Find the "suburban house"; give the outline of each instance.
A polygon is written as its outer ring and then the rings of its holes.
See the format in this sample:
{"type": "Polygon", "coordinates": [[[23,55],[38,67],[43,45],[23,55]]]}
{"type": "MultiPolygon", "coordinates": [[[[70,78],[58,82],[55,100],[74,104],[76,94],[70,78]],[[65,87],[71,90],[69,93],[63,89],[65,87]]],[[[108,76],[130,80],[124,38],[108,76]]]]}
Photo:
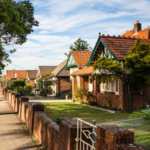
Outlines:
{"type": "MultiPolygon", "coordinates": [[[[57,67],[55,66],[39,66],[38,69],[36,77],[37,78],[33,81],[35,81],[35,84],[37,84],[37,80],[38,80],[42,77],[43,73],[45,73],[49,71],[51,72],[57,67]]],[[[53,84],[52,86],[53,90],[55,87],[53,84]]],[[[37,88],[38,88],[38,87],[37,86],[37,88]]]]}
{"type": "Polygon", "coordinates": [[[36,78],[37,72],[39,71],[35,70],[27,70],[26,77],[26,84],[30,84],[33,88],[34,87],[35,81],[34,81],[36,78]]]}
{"type": "MultiPolygon", "coordinates": [[[[70,74],[71,74],[75,71],[80,70],[83,68],[84,68],[84,67],[87,63],[88,62],[91,55],[92,51],[70,51],[70,52],[65,68],[65,70],[70,70],[70,74]]],[[[72,76],[70,76],[70,82],[72,86],[72,98],[73,98],[73,93],[76,91],[74,91],[75,89],[73,88],[74,86],[74,80],[72,80],[72,76]]],[[[91,85],[90,85],[90,87],[93,87],[91,85]]],[[[90,88],[90,89],[91,91],[92,89],[90,88]]],[[[79,77],[78,75],[77,78],[79,77]]],[[[77,80],[79,81],[78,78],[77,80]]],[[[78,83],[79,85],[79,82],[78,83]]]]}
{"type": "Polygon", "coordinates": [[[49,80],[51,80],[53,84],[51,86],[54,92],[53,95],[56,95],[59,91],[61,95],[62,98],[62,94],[66,92],[64,91],[70,92],[70,79],[69,72],[68,70],[64,70],[67,60],[66,60],[64,61],[57,66],[39,66],[37,73],[36,80],[38,80],[42,75],[44,73],[48,71],[49,71],[53,74],[55,75],[49,80]]]}
{"type": "Polygon", "coordinates": [[[134,28],[130,29],[132,30],[127,30],[126,33],[122,34],[121,37],[126,37],[139,38],[150,39],[150,30],[149,25],[146,29],[145,27],[142,31],[142,27],[141,23],[138,22],[140,21],[136,21],[135,25],[134,23],[134,28]]]}
{"type": "Polygon", "coordinates": [[[50,80],[54,82],[53,87],[54,95],[57,95],[55,94],[60,92],[61,97],[65,94],[70,93],[70,81],[69,70],[64,70],[65,66],[66,66],[67,60],[64,61],[57,66],[52,72],[54,75],[54,77],[50,80]]]}
{"type": "Polygon", "coordinates": [[[27,70],[7,70],[6,73],[6,79],[7,81],[13,79],[13,78],[18,79],[26,79],[27,70]]]}
{"type": "MultiPolygon", "coordinates": [[[[99,55],[103,57],[111,58],[113,60],[117,60],[121,62],[123,67],[124,67],[124,57],[127,56],[127,52],[128,54],[130,48],[134,46],[136,38],[116,36],[111,36],[107,35],[107,36],[99,34],[99,36],[93,51],[90,57],[88,62],[85,66],[85,67],[80,70],[75,71],[71,73],[72,79],[72,92],[74,95],[75,91],[75,86],[82,87],[84,86],[89,88],[89,92],[90,92],[97,97],[97,101],[100,106],[104,106],[125,110],[127,110],[127,95],[125,86],[121,80],[119,79],[113,79],[110,81],[104,82],[106,83],[97,84],[96,79],[92,81],[91,75],[96,72],[99,72],[99,70],[94,70],[92,66],[97,59],[99,55]]],[[[134,109],[140,109],[144,108],[145,104],[145,102],[150,103],[150,88],[148,88],[144,90],[139,92],[134,95],[133,104],[134,109]]],[[[141,39],[141,42],[150,43],[150,39],[141,39]]],[[[91,97],[87,97],[85,101],[89,101],[91,97]]]]}

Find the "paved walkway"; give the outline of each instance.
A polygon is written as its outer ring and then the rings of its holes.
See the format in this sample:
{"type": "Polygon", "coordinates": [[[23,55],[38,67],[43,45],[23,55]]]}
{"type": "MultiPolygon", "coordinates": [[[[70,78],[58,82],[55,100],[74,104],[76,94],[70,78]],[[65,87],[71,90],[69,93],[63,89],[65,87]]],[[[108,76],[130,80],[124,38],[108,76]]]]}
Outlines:
{"type": "Polygon", "coordinates": [[[13,112],[11,108],[8,104],[7,101],[4,100],[4,98],[0,92],[0,150],[37,150],[37,148],[34,144],[26,130],[23,128],[23,124],[20,121],[16,114],[16,113],[13,112]]]}
{"type": "Polygon", "coordinates": [[[29,100],[29,102],[71,102],[71,100],[29,100]]]}

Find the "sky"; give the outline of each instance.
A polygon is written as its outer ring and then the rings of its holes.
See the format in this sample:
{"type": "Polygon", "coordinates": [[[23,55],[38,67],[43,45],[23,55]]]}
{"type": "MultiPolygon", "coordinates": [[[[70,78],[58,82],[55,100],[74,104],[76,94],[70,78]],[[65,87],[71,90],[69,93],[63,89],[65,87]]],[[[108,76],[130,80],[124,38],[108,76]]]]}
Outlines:
{"type": "MultiPolygon", "coordinates": [[[[113,35],[120,35],[129,30],[133,28],[134,23],[138,20],[142,24],[142,28],[145,28],[150,25],[150,13],[149,8],[150,4],[150,0],[100,0],[30,0],[34,7],[35,13],[35,17],[39,22],[39,26],[34,28],[34,32],[27,36],[27,42],[20,46],[14,44],[14,48],[16,48],[17,52],[10,54],[10,58],[13,62],[7,66],[3,72],[14,69],[19,70],[31,70],[38,69],[38,66],[56,66],[67,58],[63,53],[68,53],[70,49],[70,45],[80,37],[88,42],[93,49],[98,37],[98,33],[113,35]]],[[[5,49],[9,50],[10,46],[5,49]]]]}

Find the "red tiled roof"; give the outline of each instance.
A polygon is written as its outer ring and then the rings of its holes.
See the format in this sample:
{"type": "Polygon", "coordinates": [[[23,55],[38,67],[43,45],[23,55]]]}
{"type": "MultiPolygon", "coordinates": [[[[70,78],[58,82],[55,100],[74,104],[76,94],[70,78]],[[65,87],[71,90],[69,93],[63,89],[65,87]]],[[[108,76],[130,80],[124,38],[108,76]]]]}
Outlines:
{"type": "Polygon", "coordinates": [[[150,29],[149,28],[145,28],[147,29],[144,29],[140,31],[136,34],[134,34],[134,29],[130,30],[131,31],[126,31],[126,34],[125,32],[122,36],[121,34],[121,37],[125,37],[138,38],[145,39],[149,39],[150,29]]]}
{"type": "Polygon", "coordinates": [[[93,67],[91,66],[87,67],[84,67],[83,69],[72,72],[71,76],[72,75],[81,75],[90,74],[94,72],[95,72],[93,67]]]}
{"type": "Polygon", "coordinates": [[[16,78],[19,79],[25,79],[26,77],[27,70],[7,70],[6,73],[6,80],[11,80],[9,79],[15,78],[15,74],[16,74],[16,78]]]}
{"type": "MultiPolygon", "coordinates": [[[[135,42],[136,38],[129,38],[123,37],[125,38],[118,36],[120,37],[110,36],[100,35],[100,38],[115,56],[118,60],[123,60],[125,56],[126,58],[127,54],[130,50],[130,48],[134,46],[135,44],[135,42]]],[[[144,43],[150,43],[150,39],[141,39],[141,42],[144,43]]]]}
{"type": "Polygon", "coordinates": [[[82,68],[86,65],[91,55],[92,51],[85,51],[87,52],[83,51],[71,51],[71,55],[72,54],[75,61],[77,65],[77,67],[82,68]]]}

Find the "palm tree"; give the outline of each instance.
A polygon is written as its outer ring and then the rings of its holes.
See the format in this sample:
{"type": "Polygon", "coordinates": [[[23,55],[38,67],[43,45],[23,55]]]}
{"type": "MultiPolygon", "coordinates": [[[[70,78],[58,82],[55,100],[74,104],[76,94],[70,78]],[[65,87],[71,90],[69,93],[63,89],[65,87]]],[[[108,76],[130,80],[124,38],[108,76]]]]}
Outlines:
{"type": "Polygon", "coordinates": [[[146,120],[150,120],[150,109],[145,109],[141,110],[138,110],[131,113],[129,117],[130,119],[135,118],[140,118],[141,117],[145,119],[146,120]]]}

